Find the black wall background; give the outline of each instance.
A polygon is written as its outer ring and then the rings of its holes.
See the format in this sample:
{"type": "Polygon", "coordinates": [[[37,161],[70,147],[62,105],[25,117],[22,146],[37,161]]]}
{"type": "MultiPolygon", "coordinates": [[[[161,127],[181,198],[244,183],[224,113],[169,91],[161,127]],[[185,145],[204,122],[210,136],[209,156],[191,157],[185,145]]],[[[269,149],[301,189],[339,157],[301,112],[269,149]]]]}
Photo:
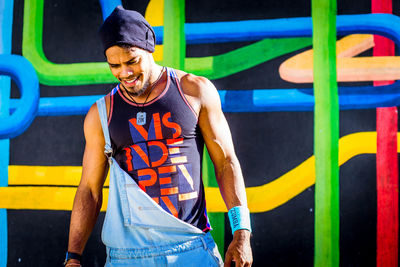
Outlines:
{"type": "MultiPolygon", "coordinates": [[[[225,113],[231,128],[237,154],[241,163],[247,186],[256,186],[270,182],[298,165],[313,154],[313,112],[271,112],[267,113],[225,113]]],[[[375,155],[360,155],[347,162],[340,170],[340,242],[341,266],[376,266],[376,178],[375,155]]],[[[310,187],[289,202],[269,212],[252,214],[254,266],[312,266],[314,245],[314,187],[310,187]]],[[[45,0],[43,44],[45,54],[50,61],[57,63],[92,62],[104,60],[96,32],[102,21],[99,0],[45,0]]],[[[63,261],[67,245],[70,211],[8,210],[8,266],[59,266],[63,261]]],[[[11,140],[10,165],[81,165],[84,143],[82,128],[84,116],[65,116],[61,117],[37,117],[27,131],[20,136],[11,140]]],[[[300,0],[256,1],[222,0],[218,1],[186,1],[186,22],[229,21],[252,19],[266,19],[311,16],[311,1],[300,0]]],[[[279,65],[295,53],[285,55],[234,75],[213,81],[217,88],[229,90],[271,88],[311,88],[311,84],[292,84],[281,80],[278,74],[279,65]]],[[[375,110],[340,111],[340,136],[362,131],[376,131],[375,110]]],[[[40,86],[41,97],[97,94],[106,94],[114,85],[107,84],[80,86],[40,86]]],[[[103,266],[105,261],[105,249],[100,240],[101,225],[105,214],[101,214],[98,222],[85,250],[83,266],[103,266]]],[[[232,50],[248,43],[229,43],[223,44],[189,45],[186,52],[189,57],[215,55],[232,50]]],[[[21,54],[23,15],[23,0],[14,0],[13,54],[21,54]]],[[[371,5],[369,0],[346,1],[338,0],[338,14],[353,14],[370,13],[371,5]]],[[[144,14],[148,1],[142,0],[122,1],[125,8],[134,9],[144,14]]],[[[225,233],[227,246],[232,238],[228,224],[225,233]]],[[[394,0],[394,12],[399,13],[399,2],[394,0]]],[[[19,95],[14,84],[12,96],[19,95]]],[[[372,55],[370,50],[363,55],[372,55]]]]}

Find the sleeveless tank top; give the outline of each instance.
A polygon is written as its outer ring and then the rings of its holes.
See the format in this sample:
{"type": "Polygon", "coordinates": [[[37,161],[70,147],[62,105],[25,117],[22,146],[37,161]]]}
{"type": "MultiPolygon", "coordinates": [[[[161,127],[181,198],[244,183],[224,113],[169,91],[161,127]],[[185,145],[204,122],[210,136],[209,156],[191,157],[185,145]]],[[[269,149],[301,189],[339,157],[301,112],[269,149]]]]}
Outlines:
{"type": "Polygon", "coordinates": [[[201,173],[201,169],[204,141],[197,122],[197,116],[182,92],[176,72],[172,69],[166,67],[167,75],[166,85],[160,95],[145,104],[137,104],[125,98],[119,84],[110,92],[110,109],[108,123],[113,152],[113,156],[121,168],[129,174],[139,186],[145,192],[166,211],[178,218],[206,232],[210,230],[210,225],[207,216],[204,189],[201,173]],[[137,121],[137,112],[146,112],[146,119],[144,124],[137,121]]]}

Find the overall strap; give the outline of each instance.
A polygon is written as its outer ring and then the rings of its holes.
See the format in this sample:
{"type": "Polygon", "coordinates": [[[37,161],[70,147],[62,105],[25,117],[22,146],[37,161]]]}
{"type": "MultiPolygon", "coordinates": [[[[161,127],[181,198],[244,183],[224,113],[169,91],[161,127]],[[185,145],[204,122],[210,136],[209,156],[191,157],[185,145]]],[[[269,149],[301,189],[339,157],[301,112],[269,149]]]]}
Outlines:
{"type": "Polygon", "coordinates": [[[109,132],[107,120],[107,111],[106,109],[105,98],[103,97],[96,101],[96,102],[99,114],[103,132],[105,141],[105,148],[104,152],[108,159],[110,159],[112,155],[112,150],[109,132]]]}

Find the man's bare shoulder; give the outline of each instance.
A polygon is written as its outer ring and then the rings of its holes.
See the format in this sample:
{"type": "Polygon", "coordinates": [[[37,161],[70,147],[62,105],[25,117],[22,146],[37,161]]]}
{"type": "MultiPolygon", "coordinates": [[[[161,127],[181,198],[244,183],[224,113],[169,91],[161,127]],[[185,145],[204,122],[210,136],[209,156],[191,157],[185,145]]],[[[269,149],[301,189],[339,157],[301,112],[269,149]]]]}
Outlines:
{"type": "Polygon", "coordinates": [[[85,138],[87,139],[95,136],[99,136],[99,132],[100,134],[102,132],[100,119],[97,106],[95,102],[91,107],[86,115],[84,122],[84,128],[85,138]]]}
{"type": "Polygon", "coordinates": [[[218,93],[215,87],[207,78],[182,71],[176,70],[184,94],[197,99],[202,102],[211,96],[216,96],[214,95],[218,93]]]}

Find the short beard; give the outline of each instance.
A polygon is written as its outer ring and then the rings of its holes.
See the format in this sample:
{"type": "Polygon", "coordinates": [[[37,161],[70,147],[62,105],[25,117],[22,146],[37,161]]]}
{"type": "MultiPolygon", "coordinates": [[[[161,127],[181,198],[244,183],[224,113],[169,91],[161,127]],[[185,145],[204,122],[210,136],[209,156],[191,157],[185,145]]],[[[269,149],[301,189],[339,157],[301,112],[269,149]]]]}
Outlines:
{"type": "Polygon", "coordinates": [[[146,91],[150,84],[149,81],[146,81],[142,87],[142,88],[135,92],[128,91],[122,83],[121,84],[124,89],[129,95],[133,97],[137,97],[143,95],[145,91],[146,91]]]}

